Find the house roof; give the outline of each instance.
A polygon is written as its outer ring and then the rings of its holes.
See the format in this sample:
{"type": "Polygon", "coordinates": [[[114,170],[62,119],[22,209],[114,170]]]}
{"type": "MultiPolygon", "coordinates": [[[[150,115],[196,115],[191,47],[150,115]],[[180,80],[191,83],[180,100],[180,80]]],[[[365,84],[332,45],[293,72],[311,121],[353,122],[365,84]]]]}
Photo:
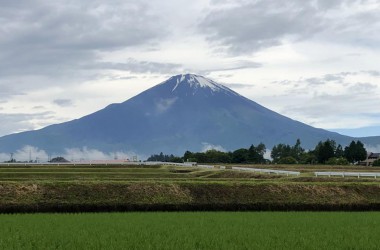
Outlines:
{"type": "Polygon", "coordinates": [[[370,153],[369,157],[367,158],[380,158],[380,153],[370,153]]]}

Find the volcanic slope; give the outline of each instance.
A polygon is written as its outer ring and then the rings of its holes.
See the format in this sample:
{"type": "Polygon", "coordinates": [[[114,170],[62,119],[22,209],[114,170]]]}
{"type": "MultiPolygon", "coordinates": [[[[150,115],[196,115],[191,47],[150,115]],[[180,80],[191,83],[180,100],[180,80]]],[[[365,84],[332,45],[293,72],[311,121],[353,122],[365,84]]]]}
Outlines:
{"type": "MultiPolygon", "coordinates": [[[[112,104],[101,110],[78,119],[63,123],[49,126],[39,130],[25,132],[5,136],[0,138],[0,152],[10,152],[18,149],[26,145],[31,145],[52,153],[62,153],[67,148],[78,148],[89,147],[107,152],[120,151],[131,151],[141,154],[148,154],[162,152],[182,155],[187,150],[198,151],[211,145],[221,147],[227,150],[232,150],[263,142],[268,148],[279,143],[295,144],[296,138],[300,138],[304,147],[312,149],[319,141],[331,138],[344,145],[348,144],[353,138],[324,130],[315,128],[286,117],[268,109],[244,97],[224,86],[202,76],[191,74],[174,76],[159,84],[122,103],[112,104]]],[[[376,142],[378,138],[370,138],[376,142]]]]}

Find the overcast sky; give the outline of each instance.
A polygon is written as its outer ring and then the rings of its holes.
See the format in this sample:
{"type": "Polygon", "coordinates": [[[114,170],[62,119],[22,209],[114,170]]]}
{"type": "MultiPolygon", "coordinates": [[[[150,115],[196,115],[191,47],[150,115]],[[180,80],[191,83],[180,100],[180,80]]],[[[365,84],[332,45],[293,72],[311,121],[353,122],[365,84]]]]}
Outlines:
{"type": "Polygon", "coordinates": [[[138,0],[112,0],[106,1],[74,0],[56,1],[0,0],[0,135],[40,128],[50,124],[71,120],[96,111],[111,103],[122,102],[175,74],[192,73],[204,75],[277,112],[310,125],[358,136],[380,135],[380,0],[374,0],[291,0],[287,1],[273,0],[256,1],[252,0],[164,0],[160,1],[138,0]]]}

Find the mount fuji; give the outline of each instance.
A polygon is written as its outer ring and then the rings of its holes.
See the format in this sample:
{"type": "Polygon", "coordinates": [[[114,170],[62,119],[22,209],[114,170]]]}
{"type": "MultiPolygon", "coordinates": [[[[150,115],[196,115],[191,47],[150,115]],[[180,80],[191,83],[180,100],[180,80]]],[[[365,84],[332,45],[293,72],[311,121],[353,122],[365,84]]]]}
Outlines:
{"type": "MultiPolygon", "coordinates": [[[[159,84],[122,103],[112,104],[99,111],[75,120],[50,126],[37,130],[8,135],[0,138],[0,152],[12,152],[26,145],[31,145],[42,149],[51,154],[63,153],[67,148],[81,148],[85,147],[97,149],[104,152],[131,151],[141,154],[147,154],[163,152],[181,155],[187,150],[194,151],[199,151],[208,146],[216,145],[226,150],[232,150],[262,142],[269,148],[278,143],[294,144],[297,138],[301,138],[302,146],[312,149],[320,140],[332,139],[343,145],[348,144],[353,138],[336,133],[312,127],[284,116],[268,109],[242,96],[228,88],[204,77],[192,74],[174,76],[159,84]]],[[[363,138],[364,143],[380,144],[380,137],[363,138]]]]}

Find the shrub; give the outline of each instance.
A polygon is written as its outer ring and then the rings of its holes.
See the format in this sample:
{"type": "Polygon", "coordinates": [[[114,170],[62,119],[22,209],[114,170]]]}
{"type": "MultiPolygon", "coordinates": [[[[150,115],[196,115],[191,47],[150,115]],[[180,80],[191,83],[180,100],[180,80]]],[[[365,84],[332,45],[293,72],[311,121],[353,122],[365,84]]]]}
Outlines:
{"type": "Polygon", "coordinates": [[[349,163],[347,159],[343,157],[331,157],[333,158],[329,158],[326,162],[326,164],[331,165],[349,165],[349,163]]]}
{"type": "Polygon", "coordinates": [[[55,163],[61,163],[70,162],[64,158],[60,156],[58,157],[52,158],[50,161],[50,162],[55,163]]]}
{"type": "Polygon", "coordinates": [[[287,157],[281,158],[278,163],[281,164],[297,164],[297,160],[293,157],[289,156],[287,157]]]}
{"type": "Polygon", "coordinates": [[[373,166],[380,166],[380,159],[378,159],[373,162],[373,166]]]}

